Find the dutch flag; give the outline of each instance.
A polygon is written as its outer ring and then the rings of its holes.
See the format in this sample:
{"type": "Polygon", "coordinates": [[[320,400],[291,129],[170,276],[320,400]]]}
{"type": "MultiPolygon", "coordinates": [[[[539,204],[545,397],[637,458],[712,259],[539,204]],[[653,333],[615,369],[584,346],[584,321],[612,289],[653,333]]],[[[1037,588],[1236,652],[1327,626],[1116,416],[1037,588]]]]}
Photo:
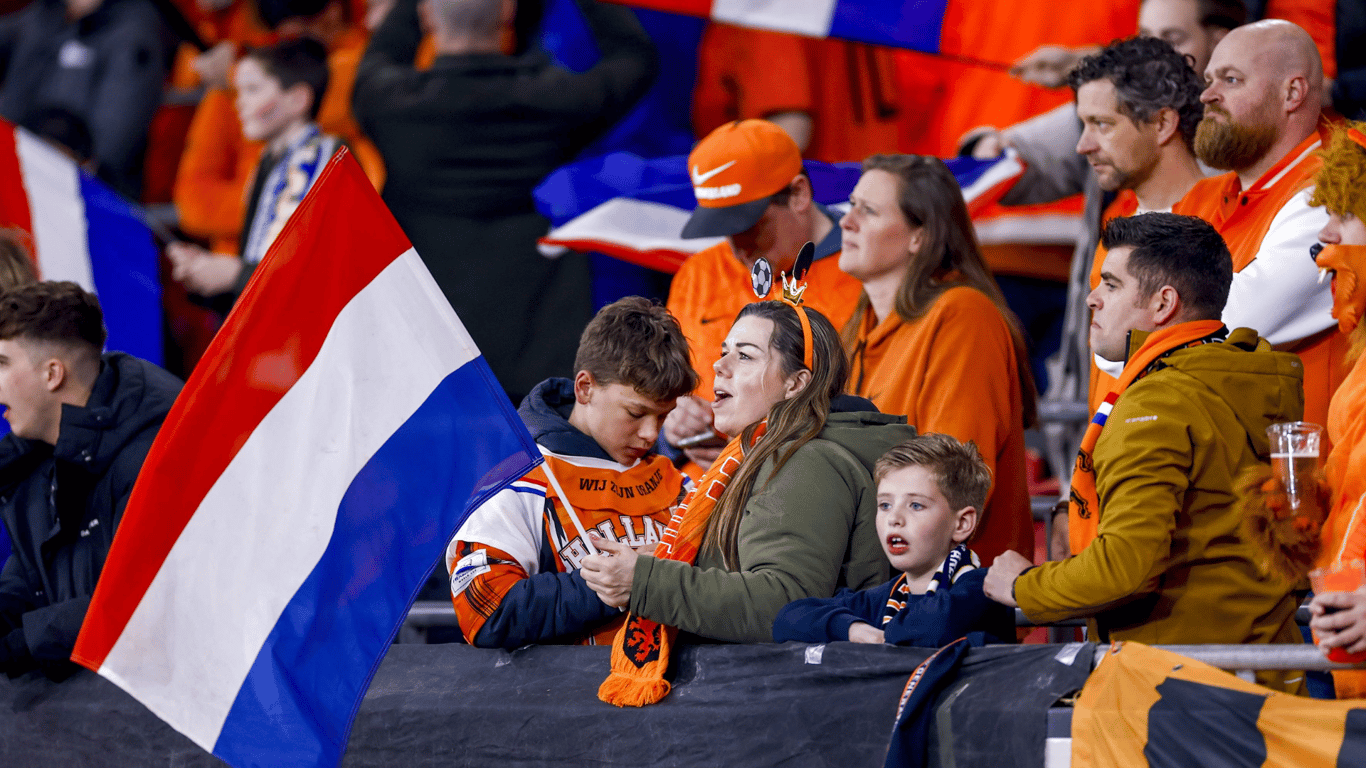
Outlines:
{"type": "Polygon", "coordinates": [[[338,764],[360,699],[415,595],[467,511],[540,462],[540,455],[469,336],[354,159],[344,152],[335,157],[279,236],[179,398],[142,468],[72,658],[116,683],[179,731],[232,765],[327,766],[338,764]]]}
{"type": "Polygon", "coordinates": [[[108,332],[108,350],[125,352],[158,364],[163,361],[161,294],[158,270],[158,254],[152,235],[134,207],[51,145],[23,129],[0,120],[0,226],[20,228],[32,236],[38,273],[43,280],[70,280],[99,296],[108,332]]]}
{"type": "MultiPolygon", "coordinates": [[[[626,152],[615,152],[604,156],[574,162],[553,172],[534,191],[537,209],[552,222],[552,230],[538,241],[542,248],[602,253],[634,264],[673,274],[688,256],[718,243],[722,238],[682,239],[679,234],[696,204],[685,155],[645,159],[626,152]]],[[[996,202],[1012,187],[1027,168],[1012,149],[995,159],[980,160],[969,157],[948,158],[944,161],[959,183],[970,213],[974,216],[996,202]]],[[[815,200],[842,213],[861,174],[857,163],[828,163],[804,160],[815,200]]]]}
{"type": "Polygon", "coordinates": [[[611,0],[622,4],[707,18],[724,23],[820,38],[832,37],[933,53],[941,52],[941,33],[949,0],[915,0],[904,2],[893,0],[611,0]]]}

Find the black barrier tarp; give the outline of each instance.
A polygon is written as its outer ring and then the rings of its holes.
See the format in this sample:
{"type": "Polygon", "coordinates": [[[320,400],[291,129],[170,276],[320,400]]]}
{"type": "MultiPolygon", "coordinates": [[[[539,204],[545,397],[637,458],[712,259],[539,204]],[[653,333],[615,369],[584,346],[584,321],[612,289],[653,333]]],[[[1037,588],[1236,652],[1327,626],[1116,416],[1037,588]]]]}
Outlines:
{"type": "MultiPolygon", "coordinates": [[[[929,650],[836,643],[825,646],[789,645],[683,646],[676,657],[673,692],[659,706],[621,710],[596,700],[596,689],[606,673],[609,648],[538,646],[505,653],[456,645],[397,645],[392,648],[376,676],[357,717],[344,765],[354,768],[377,766],[787,766],[881,766],[897,704],[908,675],[930,654],[929,650]]],[[[0,676],[0,765],[67,768],[78,766],[222,766],[119,689],[89,672],[56,685],[33,674],[10,682],[0,676]]],[[[1047,706],[1082,686],[1089,671],[1094,647],[1088,646],[1003,646],[974,649],[942,696],[931,733],[930,765],[1042,768],[1047,706]]]]}

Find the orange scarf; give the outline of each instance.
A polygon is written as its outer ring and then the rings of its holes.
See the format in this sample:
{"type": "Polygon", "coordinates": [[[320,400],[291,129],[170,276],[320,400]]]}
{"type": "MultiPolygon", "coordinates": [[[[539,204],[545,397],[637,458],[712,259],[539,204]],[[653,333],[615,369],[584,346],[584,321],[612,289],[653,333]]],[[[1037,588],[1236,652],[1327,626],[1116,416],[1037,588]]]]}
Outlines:
{"type": "MultiPolygon", "coordinates": [[[[600,686],[598,696],[603,701],[621,707],[655,704],[670,692],[671,686],[664,678],[677,629],[631,613],[614,639],[608,677],[600,686]]],[[[679,561],[694,564],[710,519],[725,488],[742,461],[745,453],[741,437],[735,437],[726,447],[705,473],[675,513],[654,552],[654,557],[679,561]]],[[[766,430],[766,422],[758,425],[753,438],[756,443],[766,430]]]]}
{"type": "Polygon", "coordinates": [[[1068,520],[1069,545],[1073,555],[1080,554],[1097,536],[1099,521],[1099,507],[1093,452],[1101,432],[1115,403],[1128,386],[1161,367],[1158,363],[1165,356],[1180,349],[1219,340],[1216,336],[1225,328],[1220,320],[1203,320],[1178,324],[1152,333],[1126,364],[1114,387],[1104,399],[1084,435],[1072,475],[1068,520]]]}

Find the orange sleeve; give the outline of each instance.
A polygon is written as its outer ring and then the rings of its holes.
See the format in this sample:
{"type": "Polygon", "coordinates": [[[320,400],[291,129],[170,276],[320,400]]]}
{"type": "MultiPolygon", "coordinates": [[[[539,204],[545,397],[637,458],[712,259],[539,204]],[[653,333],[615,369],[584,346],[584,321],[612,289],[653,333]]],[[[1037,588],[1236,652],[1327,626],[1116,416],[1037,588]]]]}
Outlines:
{"type": "Polygon", "coordinates": [[[178,210],[182,229],[191,235],[235,242],[240,233],[245,213],[244,191],[261,150],[260,143],[244,141],[231,96],[224,90],[211,90],[202,100],[191,123],[184,153],[173,190],[173,198],[178,210]]]}
{"type": "Polygon", "coordinates": [[[1320,53],[1325,76],[1331,79],[1336,77],[1336,0],[1267,0],[1265,11],[1265,18],[1275,18],[1293,22],[1309,33],[1320,53]]]}
{"type": "Polygon", "coordinates": [[[527,578],[527,574],[513,556],[499,549],[476,543],[458,541],[454,543],[457,554],[456,561],[480,549],[487,551],[488,570],[472,579],[467,587],[458,594],[453,594],[452,599],[460,629],[467,642],[473,646],[476,637],[489,617],[496,611],[505,596],[517,582],[527,578]]]}
{"type": "Polygon", "coordinates": [[[1014,383],[1019,379],[1014,363],[1014,346],[1005,320],[990,299],[975,290],[956,290],[939,298],[951,302],[939,316],[934,332],[930,356],[926,363],[925,385],[919,392],[902,394],[916,401],[917,429],[923,432],[947,433],[961,441],[974,441],[995,478],[997,450],[1004,442],[1011,422],[1023,418],[1012,409],[1014,383]]]}

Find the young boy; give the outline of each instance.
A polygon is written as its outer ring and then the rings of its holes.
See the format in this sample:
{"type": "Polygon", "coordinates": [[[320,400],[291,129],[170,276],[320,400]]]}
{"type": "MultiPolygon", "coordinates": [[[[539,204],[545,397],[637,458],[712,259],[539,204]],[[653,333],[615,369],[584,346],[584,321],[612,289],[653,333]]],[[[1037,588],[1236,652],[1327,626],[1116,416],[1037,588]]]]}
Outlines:
{"type": "Polygon", "coordinates": [[[236,104],[245,139],[266,143],[249,188],[239,256],[211,252],[197,245],[181,242],[169,244],[166,252],[173,265],[172,277],[183,284],[191,293],[215,299],[210,304],[226,311],[243,289],[260,260],[341,144],[338,138],[322,133],[314,121],[329,80],[325,48],[310,37],[285,41],[250,52],[239,62],[234,73],[236,104]]]}
{"type": "Polygon", "coordinates": [[[584,329],[577,352],[574,379],[551,378],[538,384],[518,410],[546,458],[544,463],[473,511],[448,547],[445,561],[459,624],[467,642],[480,647],[514,648],[531,643],[562,642],[610,643],[621,621],[620,610],[606,606],[577,573],[583,558],[589,554],[588,533],[652,550],[691,483],[668,459],[653,452],[660,426],[678,397],[694,390],[698,378],[691,366],[689,349],[676,320],[661,306],[639,297],[627,297],[603,308],[584,329]]]}
{"type": "Polygon", "coordinates": [[[890,449],[874,466],[877,485],[877,531],[888,558],[901,575],[886,584],[859,592],[843,589],[832,598],[807,598],[787,604],[776,617],[773,632],[775,641],[886,643],[938,648],[971,632],[986,632],[988,642],[1014,642],[1014,611],[986,597],[982,587],[986,571],[964,543],[972,535],[991,484],[990,472],[972,442],[964,444],[945,434],[924,434],[890,449]]]}

